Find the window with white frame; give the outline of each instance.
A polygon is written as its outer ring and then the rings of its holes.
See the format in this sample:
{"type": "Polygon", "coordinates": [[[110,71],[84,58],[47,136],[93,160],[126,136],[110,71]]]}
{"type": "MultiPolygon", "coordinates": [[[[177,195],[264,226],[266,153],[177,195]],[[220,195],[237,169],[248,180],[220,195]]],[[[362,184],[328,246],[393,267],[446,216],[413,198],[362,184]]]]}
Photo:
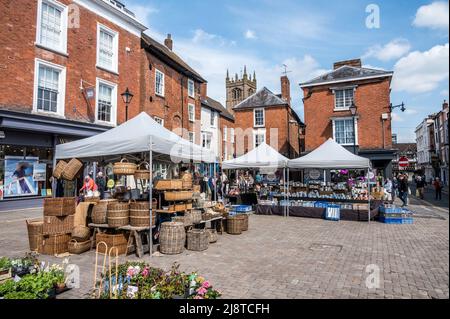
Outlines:
{"type": "Polygon", "coordinates": [[[265,142],[266,138],[266,134],[265,130],[255,130],[253,134],[253,143],[255,148],[259,146],[260,145],[265,142]]]}
{"type": "Polygon", "coordinates": [[[115,31],[110,29],[105,26],[98,24],[97,29],[97,66],[110,71],[117,73],[118,71],[118,33],[115,31]]]}
{"type": "Polygon", "coordinates": [[[254,109],[254,127],[263,127],[265,124],[265,118],[264,109],[254,109]]]}
{"type": "Polygon", "coordinates": [[[226,142],[224,145],[224,160],[228,160],[228,150],[226,142]]]}
{"type": "Polygon", "coordinates": [[[212,110],[211,109],[210,118],[210,125],[211,127],[215,127],[216,112],[212,110]]]}
{"type": "Polygon", "coordinates": [[[117,85],[97,78],[96,110],[96,121],[103,122],[111,124],[116,124],[117,93],[117,85]]]}
{"type": "Polygon", "coordinates": [[[38,2],[37,27],[36,43],[44,47],[64,53],[67,51],[67,29],[68,11],[66,6],[54,0],[41,0],[38,2]]]}
{"type": "Polygon", "coordinates": [[[193,80],[189,79],[188,80],[188,95],[193,98],[195,98],[195,84],[193,80]]]}
{"type": "Polygon", "coordinates": [[[230,137],[231,143],[233,143],[234,145],[235,135],[234,128],[230,128],[230,137]]]}
{"type": "Polygon", "coordinates": [[[336,90],[334,91],[335,95],[335,109],[348,109],[352,105],[354,96],[354,91],[353,87],[348,89],[336,90]]]}
{"type": "Polygon", "coordinates": [[[163,126],[164,126],[164,120],[161,118],[155,116],[154,119],[157,123],[163,126]]]}
{"type": "Polygon", "coordinates": [[[189,135],[189,140],[190,142],[195,144],[195,136],[194,132],[190,132],[188,133],[189,135]]]}
{"type": "Polygon", "coordinates": [[[190,122],[195,122],[195,105],[193,104],[188,104],[188,117],[190,122]]]}
{"type": "Polygon", "coordinates": [[[226,143],[227,139],[227,126],[224,126],[223,129],[223,141],[225,141],[226,143]]]}
{"type": "Polygon", "coordinates": [[[345,145],[353,145],[356,137],[356,145],[357,143],[357,131],[355,131],[356,125],[356,118],[355,120],[355,124],[352,118],[346,118],[342,119],[333,119],[333,135],[334,139],[338,144],[345,145]]]}
{"type": "Polygon", "coordinates": [[[164,73],[156,69],[155,74],[155,92],[157,95],[164,96],[164,89],[165,85],[164,80],[164,73]]]}
{"type": "Polygon", "coordinates": [[[207,132],[203,132],[202,135],[202,147],[209,149],[211,148],[212,134],[212,133],[207,132]]]}
{"type": "Polygon", "coordinates": [[[35,87],[34,110],[36,111],[53,113],[63,116],[64,112],[65,86],[65,68],[51,63],[36,59],[35,66],[35,87]]]}

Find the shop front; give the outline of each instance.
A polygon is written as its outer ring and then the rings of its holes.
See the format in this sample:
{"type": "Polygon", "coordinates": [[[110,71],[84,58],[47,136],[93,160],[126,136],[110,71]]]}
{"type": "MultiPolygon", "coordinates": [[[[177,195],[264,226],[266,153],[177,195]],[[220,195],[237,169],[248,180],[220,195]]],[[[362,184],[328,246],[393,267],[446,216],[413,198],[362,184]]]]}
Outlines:
{"type": "Polygon", "coordinates": [[[109,127],[40,115],[1,110],[0,117],[0,208],[4,210],[9,207],[20,208],[19,204],[10,202],[19,200],[26,202],[23,206],[33,206],[32,202],[39,204],[43,197],[52,196],[51,172],[53,171],[55,145],[95,135],[109,129],[109,127]]]}

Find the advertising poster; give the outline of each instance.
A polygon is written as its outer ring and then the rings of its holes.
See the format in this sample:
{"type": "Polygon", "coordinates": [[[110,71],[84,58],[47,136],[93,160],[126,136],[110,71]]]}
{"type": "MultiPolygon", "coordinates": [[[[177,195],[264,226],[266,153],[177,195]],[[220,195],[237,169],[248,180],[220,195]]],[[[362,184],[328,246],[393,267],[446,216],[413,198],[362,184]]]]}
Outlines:
{"type": "Polygon", "coordinates": [[[37,182],[43,181],[44,183],[46,179],[46,164],[44,163],[34,163],[33,168],[33,180],[37,182]]]}
{"type": "Polygon", "coordinates": [[[24,158],[19,156],[5,156],[5,163],[4,186],[3,192],[5,197],[28,196],[38,195],[38,186],[37,182],[33,180],[33,172],[34,164],[39,162],[37,157],[28,157],[24,158]]]}

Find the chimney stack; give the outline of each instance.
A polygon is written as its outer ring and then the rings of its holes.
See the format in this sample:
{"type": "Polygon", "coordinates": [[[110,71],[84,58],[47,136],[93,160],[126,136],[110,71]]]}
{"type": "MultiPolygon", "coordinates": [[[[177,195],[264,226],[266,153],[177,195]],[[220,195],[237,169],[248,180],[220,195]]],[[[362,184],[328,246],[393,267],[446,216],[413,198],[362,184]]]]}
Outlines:
{"type": "Polygon", "coordinates": [[[207,83],[201,83],[200,86],[200,94],[201,98],[206,99],[207,95],[207,83]]]}
{"type": "Polygon", "coordinates": [[[281,78],[281,95],[282,99],[286,101],[289,105],[291,104],[290,87],[290,82],[287,76],[285,75],[284,74],[281,78]]]}
{"type": "Polygon", "coordinates": [[[362,67],[362,64],[361,59],[351,59],[353,60],[348,60],[336,62],[334,63],[333,68],[335,70],[343,66],[350,66],[360,68],[362,67]]]}
{"type": "Polygon", "coordinates": [[[168,34],[166,39],[164,41],[165,46],[172,51],[173,47],[173,41],[171,37],[171,34],[168,34]]]}

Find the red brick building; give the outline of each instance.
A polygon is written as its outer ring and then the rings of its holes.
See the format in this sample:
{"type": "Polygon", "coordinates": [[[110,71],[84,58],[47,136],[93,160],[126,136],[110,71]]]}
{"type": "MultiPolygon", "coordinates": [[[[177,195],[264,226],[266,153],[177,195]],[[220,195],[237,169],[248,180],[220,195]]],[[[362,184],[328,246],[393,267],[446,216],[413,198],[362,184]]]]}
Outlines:
{"type": "Polygon", "coordinates": [[[360,59],[335,63],[332,71],[300,85],[303,90],[306,131],[305,139],[307,152],[314,150],[329,138],[333,138],[340,144],[360,155],[371,159],[373,167],[381,171],[387,176],[392,175],[392,167],[391,162],[395,152],[392,148],[390,102],[390,88],[393,72],[371,69],[362,67],[360,59]],[[356,115],[352,116],[350,109],[352,105],[356,105],[356,115]]]}

